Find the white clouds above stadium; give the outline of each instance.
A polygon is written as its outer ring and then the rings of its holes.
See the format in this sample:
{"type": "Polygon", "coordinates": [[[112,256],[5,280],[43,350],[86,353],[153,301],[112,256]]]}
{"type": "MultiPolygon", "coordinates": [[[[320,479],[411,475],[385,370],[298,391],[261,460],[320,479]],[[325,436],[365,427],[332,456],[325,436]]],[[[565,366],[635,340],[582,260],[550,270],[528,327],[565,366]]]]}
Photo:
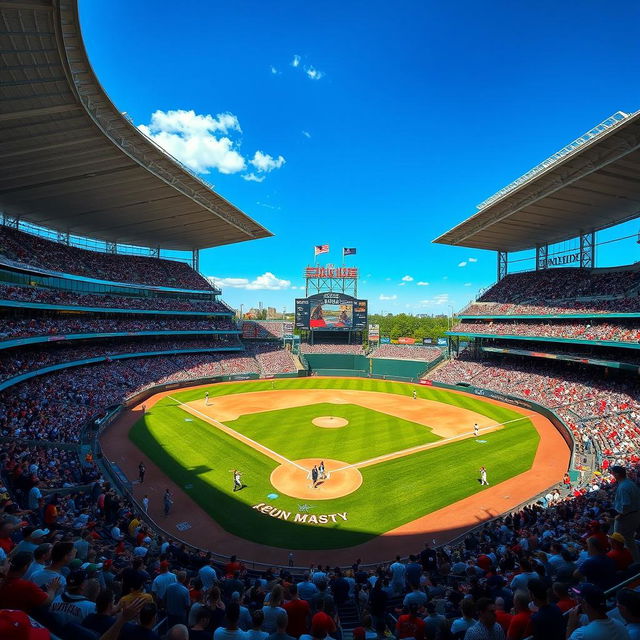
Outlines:
{"type": "Polygon", "coordinates": [[[266,272],[252,280],[245,278],[225,278],[213,276],[207,277],[207,280],[216,286],[222,288],[236,288],[250,290],[284,290],[292,288],[290,280],[277,278],[272,272],[266,272]]]}
{"type": "Polygon", "coordinates": [[[232,174],[241,173],[242,177],[249,181],[262,182],[268,173],[283,166],[287,160],[281,155],[275,157],[258,149],[249,160],[240,151],[240,136],[242,130],[237,117],[230,113],[220,113],[215,116],[208,114],[196,114],[194,110],[184,110],[180,109],[166,111],[156,110],[151,116],[150,123],[137,126],[140,131],[194,172],[205,175],[215,170],[223,174],[232,174]],[[249,165],[253,167],[253,171],[247,171],[249,165]]]}

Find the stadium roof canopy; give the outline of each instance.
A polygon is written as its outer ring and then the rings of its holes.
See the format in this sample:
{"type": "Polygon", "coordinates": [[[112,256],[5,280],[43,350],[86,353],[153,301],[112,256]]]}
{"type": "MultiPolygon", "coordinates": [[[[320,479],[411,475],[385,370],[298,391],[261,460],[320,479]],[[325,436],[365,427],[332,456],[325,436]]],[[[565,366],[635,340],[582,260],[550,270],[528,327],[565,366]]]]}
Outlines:
{"type": "Polygon", "coordinates": [[[0,210],[11,216],[65,233],[106,241],[174,250],[193,250],[271,236],[270,232],[219,195],[136,129],[108,98],[91,68],[80,31],[77,0],[0,0],[0,210]]]}
{"type": "Polygon", "coordinates": [[[478,206],[479,212],[436,239],[435,243],[508,252],[518,251],[567,240],[576,236],[616,225],[640,216],[640,111],[630,115],[619,112],[555,154],[478,206]]]}

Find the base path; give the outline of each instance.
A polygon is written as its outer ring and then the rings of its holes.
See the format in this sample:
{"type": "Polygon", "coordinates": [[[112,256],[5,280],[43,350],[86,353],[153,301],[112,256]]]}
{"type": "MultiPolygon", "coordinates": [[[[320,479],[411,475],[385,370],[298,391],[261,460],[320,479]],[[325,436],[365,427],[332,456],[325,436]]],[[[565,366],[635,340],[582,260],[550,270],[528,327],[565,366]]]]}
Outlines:
{"type": "MultiPolygon", "coordinates": [[[[308,566],[310,562],[335,565],[349,565],[358,557],[364,564],[391,560],[395,555],[421,551],[425,541],[435,539],[438,544],[443,544],[463,534],[472,527],[510,510],[561,480],[568,467],[571,453],[563,438],[548,419],[510,404],[460,391],[449,391],[510,409],[529,417],[541,438],[531,469],[508,480],[397,528],[360,545],[343,549],[325,550],[298,550],[293,553],[295,566],[308,566]]],[[[150,409],[161,399],[178,391],[174,390],[156,394],[128,410],[101,435],[101,446],[106,457],[117,464],[131,481],[138,477],[137,465],[142,459],[146,466],[145,484],[134,483],[133,494],[139,502],[146,493],[150,500],[149,515],[171,536],[193,545],[227,555],[235,554],[244,559],[254,560],[258,563],[287,565],[289,550],[258,544],[230,534],[221,527],[178,485],[171,480],[129,440],[128,433],[133,425],[143,414],[142,405],[150,409]],[[173,511],[165,518],[162,513],[162,495],[167,487],[174,495],[173,511]]],[[[213,407],[220,409],[223,398],[234,398],[235,415],[285,407],[278,397],[281,393],[287,395],[289,403],[299,392],[275,391],[238,394],[213,398],[213,407]],[[246,397],[249,406],[243,406],[246,397]]],[[[449,423],[445,438],[460,434],[460,421],[466,430],[475,422],[490,428],[496,423],[473,412],[460,409],[458,424],[449,423]],[[469,413],[483,419],[469,420],[469,413]]],[[[360,393],[375,396],[389,396],[397,408],[409,404],[408,412],[413,414],[422,402],[401,396],[371,392],[360,393]]],[[[331,402],[323,394],[331,390],[309,390],[322,392],[314,402],[331,402]]],[[[356,391],[339,390],[354,404],[356,391]]],[[[417,415],[403,417],[418,422],[417,415]]],[[[218,420],[233,419],[221,415],[217,415],[218,420]]],[[[312,404],[307,400],[293,405],[312,404]]],[[[237,384],[230,382],[215,385],[237,384]]],[[[212,386],[202,385],[203,390],[212,386]]]]}
{"type": "Polygon", "coordinates": [[[279,491],[289,496],[306,500],[326,500],[338,498],[354,492],[361,486],[363,480],[360,472],[354,467],[342,461],[327,459],[323,460],[327,477],[319,480],[314,488],[308,469],[318,464],[318,458],[297,460],[292,464],[282,464],[271,472],[270,483],[279,491]]]}

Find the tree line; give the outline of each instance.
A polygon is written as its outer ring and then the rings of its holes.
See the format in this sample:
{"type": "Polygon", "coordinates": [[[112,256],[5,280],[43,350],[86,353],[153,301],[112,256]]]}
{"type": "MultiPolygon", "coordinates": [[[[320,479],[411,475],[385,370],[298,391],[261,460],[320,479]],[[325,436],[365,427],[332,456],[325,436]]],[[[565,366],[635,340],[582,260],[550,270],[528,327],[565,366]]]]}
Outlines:
{"type": "Polygon", "coordinates": [[[415,316],[408,314],[402,313],[397,315],[388,314],[384,315],[376,314],[370,314],[368,317],[368,324],[379,324],[380,328],[380,336],[395,339],[402,337],[410,337],[420,341],[424,338],[430,338],[435,341],[438,337],[444,337],[445,333],[448,329],[449,318],[445,315],[437,315],[422,317],[415,316]]]}

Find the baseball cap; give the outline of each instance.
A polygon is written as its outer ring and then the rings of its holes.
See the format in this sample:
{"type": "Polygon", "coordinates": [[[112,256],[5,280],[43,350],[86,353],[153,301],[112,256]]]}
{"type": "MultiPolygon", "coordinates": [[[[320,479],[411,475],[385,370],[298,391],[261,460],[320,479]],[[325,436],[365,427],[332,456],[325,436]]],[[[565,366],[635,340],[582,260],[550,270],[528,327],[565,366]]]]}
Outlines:
{"type": "Polygon", "coordinates": [[[4,609],[0,611],[0,637],[4,640],[51,640],[51,633],[45,628],[41,627],[37,622],[31,620],[27,614],[22,611],[4,609]]]}
{"type": "Polygon", "coordinates": [[[87,575],[86,571],[81,570],[77,571],[73,571],[66,577],[67,586],[72,587],[76,587],[81,585],[87,579],[87,575]]]}
{"type": "Polygon", "coordinates": [[[80,569],[84,571],[90,572],[94,572],[100,569],[102,569],[103,565],[103,563],[92,563],[86,562],[81,565],[80,569]]]}
{"type": "Polygon", "coordinates": [[[615,533],[608,534],[608,538],[615,541],[620,543],[623,544],[625,543],[625,540],[621,533],[617,532],[613,532],[615,533]]]}
{"type": "Polygon", "coordinates": [[[70,562],[68,566],[70,570],[71,571],[75,571],[79,570],[82,566],[83,563],[81,559],[77,558],[76,558],[70,562]]]}
{"type": "Polygon", "coordinates": [[[592,607],[600,609],[606,609],[606,598],[602,589],[590,583],[584,583],[575,588],[575,593],[581,597],[586,603],[592,607]]]}
{"type": "Polygon", "coordinates": [[[152,542],[151,538],[147,536],[143,539],[143,543],[150,544],[152,542]]]}
{"type": "Polygon", "coordinates": [[[31,533],[31,537],[34,538],[40,538],[48,535],[51,532],[47,529],[36,529],[31,533]]]}

